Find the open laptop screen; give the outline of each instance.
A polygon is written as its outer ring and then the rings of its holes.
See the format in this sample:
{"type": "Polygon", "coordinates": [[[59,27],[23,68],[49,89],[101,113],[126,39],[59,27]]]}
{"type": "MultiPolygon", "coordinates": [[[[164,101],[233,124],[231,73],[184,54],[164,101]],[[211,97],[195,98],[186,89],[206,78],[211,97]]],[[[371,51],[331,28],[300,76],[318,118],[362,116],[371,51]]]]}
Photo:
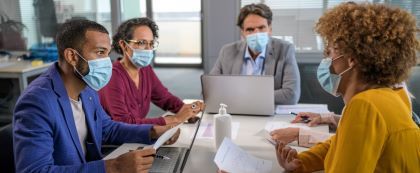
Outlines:
{"type": "Polygon", "coordinates": [[[253,115],[273,115],[275,107],[274,94],[274,76],[255,76],[233,75],[202,75],[201,77],[203,97],[206,105],[206,112],[211,113],[218,113],[219,106],[220,102],[226,104],[228,113],[232,114],[253,115]]]}

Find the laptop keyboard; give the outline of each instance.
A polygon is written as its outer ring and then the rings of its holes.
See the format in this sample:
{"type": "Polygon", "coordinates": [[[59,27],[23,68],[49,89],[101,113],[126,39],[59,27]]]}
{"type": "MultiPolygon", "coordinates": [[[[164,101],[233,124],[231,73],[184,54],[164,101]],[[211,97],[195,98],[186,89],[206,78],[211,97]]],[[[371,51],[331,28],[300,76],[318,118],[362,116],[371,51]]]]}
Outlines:
{"type": "Polygon", "coordinates": [[[163,159],[155,158],[151,168],[149,172],[156,173],[170,173],[177,172],[179,169],[180,164],[182,164],[183,159],[187,150],[187,148],[173,147],[162,147],[157,150],[157,155],[166,156],[170,158],[171,159],[163,159]]]}

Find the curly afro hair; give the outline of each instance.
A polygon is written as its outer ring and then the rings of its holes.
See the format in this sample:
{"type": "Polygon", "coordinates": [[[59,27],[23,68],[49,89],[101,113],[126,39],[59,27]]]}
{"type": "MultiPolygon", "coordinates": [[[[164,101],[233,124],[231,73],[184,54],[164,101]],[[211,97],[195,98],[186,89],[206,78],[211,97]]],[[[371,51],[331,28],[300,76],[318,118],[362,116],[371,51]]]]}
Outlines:
{"type": "Polygon", "coordinates": [[[407,79],[409,75],[411,67],[416,66],[416,51],[419,50],[419,43],[416,37],[418,30],[415,17],[401,9],[381,4],[364,3],[358,4],[352,2],[348,3],[343,3],[329,10],[321,17],[316,25],[316,30],[324,40],[326,54],[329,44],[335,47],[339,52],[345,56],[355,58],[358,64],[356,69],[360,72],[363,81],[370,84],[385,86],[391,86],[407,79]]]}
{"type": "Polygon", "coordinates": [[[119,41],[122,40],[128,40],[132,39],[133,33],[136,28],[140,26],[148,26],[151,30],[153,34],[154,39],[156,39],[159,37],[158,34],[158,27],[155,22],[151,19],[146,17],[141,17],[143,18],[136,18],[130,19],[124,22],[119,26],[117,31],[113,38],[112,46],[115,51],[120,54],[123,54],[122,50],[119,45],[119,41]]]}

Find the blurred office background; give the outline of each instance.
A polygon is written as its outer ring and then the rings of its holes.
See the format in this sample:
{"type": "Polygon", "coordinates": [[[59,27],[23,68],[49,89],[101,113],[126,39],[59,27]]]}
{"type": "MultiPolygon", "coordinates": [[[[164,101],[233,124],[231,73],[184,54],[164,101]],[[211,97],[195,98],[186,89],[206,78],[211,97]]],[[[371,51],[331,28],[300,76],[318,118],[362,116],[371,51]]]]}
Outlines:
{"type": "MultiPolygon", "coordinates": [[[[273,36],[290,42],[294,44],[301,74],[302,86],[301,103],[323,103],[328,104],[330,110],[339,114],[343,106],[342,98],[334,98],[322,90],[316,78],[316,69],[322,57],[323,45],[322,40],[315,34],[313,29],[315,23],[324,11],[344,1],[341,0],[175,0],[36,0],[0,0],[0,7],[0,63],[0,69],[10,65],[9,60],[28,52],[31,48],[35,49],[38,45],[53,43],[55,34],[59,26],[67,20],[75,18],[83,18],[95,21],[105,26],[112,35],[120,23],[128,19],[136,17],[149,17],[154,19],[159,27],[159,46],[157,50],[157,56],[154,60],[154,65],[156,72],[164,84],[176,95],[182,98],[201,98],[200,75],[210,71],[217,58],[220,48],[225,44],[240,40],[240,32],[236,25],[236,20],[240,7],[252,3],[266,3],[273,11],[273,36]]],[[[19,83],[17,79],[0,74],[0,125],[11,123],[12,111],[17,98],[20,94],[19,83]]],[[[403,8],[420,18],[420,0],[369,0],[367,2],[384,3],[403,8]]],[[[420,88],[418,80],[409,84],[412,89],[414,95],[419,95],[415,88],[420,88]]],[[[154,117],[164,112],[154,106],[149,114],[154,117]]],[[[32,81],[37,75],[28,78],[28,82],[32,81]]],[[[418,66],[415,74],[419,75],[420,71],[418,66]]],[[[111,58],[119,56],[114,53],[111,58]]],[[[359,3],[366,1],[354,0],[359,3]]],[[[419,111],[419,107],[414,108],[419,111]]]]}

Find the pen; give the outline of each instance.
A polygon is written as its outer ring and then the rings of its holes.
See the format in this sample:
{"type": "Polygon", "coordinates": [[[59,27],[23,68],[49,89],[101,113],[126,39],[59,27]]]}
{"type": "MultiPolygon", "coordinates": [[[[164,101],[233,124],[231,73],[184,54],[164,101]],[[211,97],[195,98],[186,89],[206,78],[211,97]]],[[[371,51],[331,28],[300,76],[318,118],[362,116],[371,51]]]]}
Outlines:
{"type": "Polygon", "coordinates": [[[156,153],[155,158],[166,160],[169,160],[170,158],[166,156],[162,155],[157,155],[156,153]]]}
{"type": "Polygon", "coordinates": [[[297,116],[298,114],[294,112],[288,112],[292,115],[293,115],[297,116]]]}
{"type": "MultiPolygon", "coordinates": [[[[302,120],[303,123],[307,123],[311,121],[308,116],[301,116],[302,120]]],[[[292,115],[293,115],[297,116],[298,114],[294,112],[288,112],[292,115]]]]}
{"type": "MultiPolygon", "coordinates": [[[[166,160],[172,159],[170,157],[162,155],[154,154],[148,156],[154,156],[156,158],[166,160]]],[[[128,150],[131,152],[132,151],[136,151],[134,150],[128,150]]]]}

